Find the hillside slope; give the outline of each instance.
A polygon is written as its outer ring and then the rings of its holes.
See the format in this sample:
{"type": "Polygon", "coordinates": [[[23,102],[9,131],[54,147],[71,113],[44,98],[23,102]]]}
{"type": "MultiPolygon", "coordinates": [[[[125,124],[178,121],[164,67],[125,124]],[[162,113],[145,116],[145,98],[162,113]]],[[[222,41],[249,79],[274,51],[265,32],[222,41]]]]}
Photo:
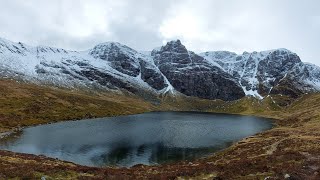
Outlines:
{"type": "Polygon", "coordinates": [[[320,68],[315,65],[307,63],[303,63],[300,59],[298,55],[286,49],[276,49],[267,51],[249,53],[245,52],[240,55],[226,51],[216,51],[201,53],[200,55],[209,61],[218,65],[226,72],[233,76],[239,83],[242,87],[246,95],[251,95],[261,99],[269,95],[288,95],[295,98],[305,93],[312,92],[318,92],[320,89],[320,68]]]}
{"type": "Polygon", "coordinates": [[[104,92],[79,91],[67,89],[61,89],[44,86],[40,86],[33,84],[22,82],[18,82],[10,80],[0,80],[0,132],[9,130],[15,128],[33,125],[49,123],[67,120],[71,120],[89,118],[109,116],[115,116],[127,114],[133,114],[145,112],[151,110],[153,106],[151,103],[145,101],[138,97],[129,94],[125,95],[102,91],[104,92]]]}
{"type": "Polygon", "coordinates": [[[40,156],[31,155],[0,151],[0,177],[6,179],[15,177],[28,178],[39,178],[43,176],[49,178],[65,178],[73,179],[77,178],[94,179],[104,178],[113,179],[123,178],[132,179],[150,178],[155,179],[170,179],[191,177],[205,179],[211,179],[215,177],[225,179],[263,179],[267,177],[281,179],[287,174],[291,177],[297,179],[319,179],[320,149],[320,94],[309,94],[293,101],[291,105],[286,107],[278,106],[273,98],[267,98],[262,101],[247,97],[236,101],[226,102],[219,100],[206,100],[184,96],[176,97],[163,97],[160,104],[151,104],[136,96],[125,96],[117,94],[94,94],[84,91],[70,92],[70,90],[56,89],[49,87],[40,87],[36,85],[6,80],[1,82],[1,109],[1,127],[6,130],[18,127],[59,121],[61,120],[91,117],[111,116],[115,115],[137,113],[155,110],[186,110],[253,115],[274,118],[277,126],[271,130],[246,138],[227,149],[211,156],[190,162],[181,162],[172,164],[156,166],[136,166],[130,169],[122,168],[91,168],[40,156]]]}

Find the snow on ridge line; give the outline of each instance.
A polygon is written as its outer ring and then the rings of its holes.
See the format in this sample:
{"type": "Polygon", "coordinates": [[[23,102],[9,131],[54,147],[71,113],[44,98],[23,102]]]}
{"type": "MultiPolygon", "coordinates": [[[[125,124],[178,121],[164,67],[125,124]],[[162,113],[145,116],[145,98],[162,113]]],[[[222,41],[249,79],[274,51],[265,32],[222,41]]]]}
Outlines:
{"type": "Polygon", "coordinates": [[[200,53],[199,55],[206,59],[209,62],[213,62],[219,64],[222,69],[234,77],[237,78],[239,83],[247,96],[254,96],[260,99],[263,98],[258,92],[259,86],[261,83],[266,89],[266,90],[270,89],[269,94],[273,87],[272,83],[274,83],[270,74],[275,77],[281,77],[284,72],[276,67],[284,61],[285,65],[283,65],[288,72],[293,71],[293,68],[299,68],[294,70],[298,73],[304,73],[304,79],[295,79],[295,81],[300,81],[296,84],[302,84],[302,87],[297,86],[296,88],[306,91],[320,90],[320,67],[309,63],[302,63],[300,59],[297,54],[287,49],[283,48],[278,48],[280,49],[276,49],[258,52],[253,52],[251,53],[245,52],[241,55],[238,55],[232,52],[224,51],[215,51],[200,53]],[[258,69],[259,62],[265,60],[267,64],[263,63],[259,70],[258,69]],[[304,88],[303,85],[310,85],[310,88],[304,88]],[[296,64],[291,69],[292,63],[296,64]],[[274,66],[272,60],[276,60],[274,66]],[[287,56],[291,54],[294,56],[287,56]],[[302,69],[305,68],[306,70],[302,69]],[[258,72],[265,72],[261,73],[258,72]]]}
{"type": "Polygon", "coordinates": [[[207,56],[207,57],[215,55],[233,55],[232,57],[237,56],[242,56],[247,54],[254,55],[252,54],[257,54],[268,55],[273,52],[278,51],[284,52],[293,53],[292,51],[285,48],[276,48],[278,49],[273,49],[262,51],[255,51],[249,52],[245,51],[242,53],[238,53],[230,51],[223,50],[221,51],[207,51],[198,53],[201,57],[207,56]]]}
{"type": "MultiPolygon", "coordinates": [[[[85,63],[90,66],[112,72],[113,73],[120,73],[109,65],[107,60],[104,60],[99,57],[95,57],[90,54],[95,48],[100,46],[101,49],[97,48],[97,52],[106,53],[105,51],[111,50],[111,45],[115,45],[115,52],[121,51],[121,53],[126,55],[138,62],[142,59],[156,68],[159,68],[154,64],[154,60],[151,54],[152,51],[145,52],[137,51],[127,46],[117,42],[110,42],[100,43],[91,49],[84,51],[68,51],[63,49],[44,46],[29,46],[22,43],[16,43],[0,38],[0,56],[2,65],[8,66],[15,70],[31,76],[39,76],[36,71],[37,66],[42,67],[41,63],[51,64],[53,66],[64,66],[67,60],[73,61],[74,62],[85,63]],[[42,48],[44,50],[39,52],[42,48]]],[[[267,57],[270,53],[280,51],[275,55],[281,57],[280,60],[286,58],[286,53],[293,53],[289,50],[284,48],[280,48],[266,51],[256,52],[249,53],[245,52],[241,55],[227,51],[211,51],[198,54],[211,64],[228,73],[238,82],[240,87],[242,87],[247,96],[253,96],[260,99],[264,98],[257,91],[259,83],[257,70],[259,62],[267,57]],[[237,75],[241,75],[238,80],[237,75]],[[242,80],[247,81],[242,84],[242,80]],[[240,69],[243,65],[244,69],[240,69]]],[[[310,72],[311,77],[305,80],[305,84],[309,84],[313,87],[320,87],[320,82],[316,78],[320,79],[320,67],[309,63],[305,63],[305,67],[310,72]]],[[[76,63],[72,64],[69,64],[66,70],[80,71],[82,67],[76,63]]],[[[140,77],[131,81],[147,87],[145,82],[138,82],[138,81],[143,81],[140,77]]],[[[167,78],[165,83],[169,85],[165,91],[173,91],[174,89],[167,78]]],[[[50,71],[58,75],[59,71],[53,67],[45,67],[50,71]]],[[[268,85],[269,81],[268,78],[273,78],[266,75],[262,81],[268,85]]],[[[124,75],[123,77],[129,79],[131,78],[124,75]]],[[[66,76],[62,76],[56,78],[61,78],[66,76]]],[[[162,73],[162,77],[166,77],[162,73]]]]}
{"type": "MultiPolygon", "coordinates": [[[[157,68],[154,64],[152,57],[136,51],[125,45],[114,42],[101,43],[93,48],[89,50],[77,52],[78,51],[65,51],[64,49],[42,46],[37,46],[35,47],[0,39],[0,72],[2,72],[2,68],[4,68],[14,72],[19,72],[23,77],[23,78],[36,80],[40,82],[44,82],[49,81],[56,85],[59,81],[63,85],[68,85],[72,86],[72,81],[80,81],[76,78],[82,78],[82,84],[90,83],[89,81],[94,82],[76,73],[92,68],[114,77],[120,81],[126,82],[139,87],[153,91],[158,91],[141,79],[141,74],[137,77],[133,77],[119,71],[110,66],[109,62],[100,58],[96,58],[89,53],[94,50],[94,48],[100,46],[101,50],[104,51],[114,45],[117,49],[111,49],[111,52],[115,51],[119,53],[125,54],[134,59],[139,63],[139,61],[145,61],[149,64],[151,68],[157,68]],[[14,53],[13,49],[17,49],[19,53],[14,53]],[[45,75],[44,73],[50,73],[45,75]]],[[[159,91],[173,93],[174,89],[167,79],[165,79],[168,87],[159,91]]],[[[155,69],[155,71],[160,72],[160,70],[155,69]]]]}

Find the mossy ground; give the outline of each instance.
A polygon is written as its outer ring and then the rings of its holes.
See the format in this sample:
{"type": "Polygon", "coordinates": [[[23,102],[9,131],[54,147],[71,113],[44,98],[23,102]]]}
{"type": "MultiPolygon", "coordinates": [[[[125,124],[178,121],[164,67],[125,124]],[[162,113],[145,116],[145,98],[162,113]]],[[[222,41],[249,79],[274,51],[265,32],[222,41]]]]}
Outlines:
{"type": "Polygon", "coordinates": [[[148,166],[138,165],[129,169],[125,168],[98,168],[86,167],[41,156],[15,153],[0,150],[0,179],[38,179],[43,176],[49,179],[187,179],[191,178],[196,179],[266,179],[283,179],[287,175],[294,179],[320,179],[319,171],[320,167],[320,94],[310,94],[294,100],[284,96],[277,96],[269,97],[261,101],[251,98],[246,98],[231,102],[201,100],[196,98],[178,97],[162,98],[162,103],[155,105],[149,103],[137,97],[130,95],[125,96],[112,93],[91,94],[90,92],[64,90],[19,83],[13,81],[3,80],[0,84],[0,126],[4,132],[20,126],[27,126],[64,120],[120,115],[162,110],[187,111],[200,111],[220,113],[228,113],[260,116],[274,118],[276,127],[270,130],[245,139],[220,152],[208,157],[189,162],[182,162],[157,166],[148,166]],[[288,102],[292,104],[289,106],[280,106],[288,102]]]}
{"type": "Polygon", "coordinates": [[[10,80],[0,80],[0,132],[9,130],[13,128],[49,123],[60,121],[109,116],[113,116],[140,113],[148,111],[152,106],[151,104],[132,95],[121,95],[113,93],[94,93],[87,91],[72,91],[68,89],[55,89],[43,86],[37,86],[33,84],[20,83],[10,80]]]}

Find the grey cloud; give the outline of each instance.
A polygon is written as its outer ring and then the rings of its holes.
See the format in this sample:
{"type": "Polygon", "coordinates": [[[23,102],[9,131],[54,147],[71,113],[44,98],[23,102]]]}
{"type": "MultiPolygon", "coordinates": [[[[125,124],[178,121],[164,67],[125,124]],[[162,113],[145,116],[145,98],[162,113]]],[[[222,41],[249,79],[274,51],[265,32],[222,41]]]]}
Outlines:
{"type": "Polygon", "coordinates": [[[119,0],[115,1],[107,0],[71,0],[67,1],[63,0],[0,0],[0,37],[15,41],[20,41],[34,45],[45,45],[77,50],[86,50],[101,42],[110,41],[117,41],[139,50],[148,50],[161,45],[163,40],[167,40],[179,38],[186,44],[189,49],[197,51],[216,50],[227,50],[239,52],[272,49],[282,47],[290,49],[298,53],[304,61],[308,61],[320,65],[319,37],[320,27],[320,14],[318,10],[320,2],[316,0],[259,0],[178,0],[174,1],[170,0],[119,0]]]}

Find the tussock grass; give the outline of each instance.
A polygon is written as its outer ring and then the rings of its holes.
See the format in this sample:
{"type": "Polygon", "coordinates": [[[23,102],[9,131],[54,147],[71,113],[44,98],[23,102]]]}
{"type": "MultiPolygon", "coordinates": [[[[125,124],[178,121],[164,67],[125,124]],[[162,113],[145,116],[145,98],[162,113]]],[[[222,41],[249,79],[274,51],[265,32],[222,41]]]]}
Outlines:
{"type": "Polygon", "coordinates": [[[151,104],[132,95],[128,96],[112,93],[103,92],[96,94],[84,91],[75,91],[39,86],[33,84],[19,83],[9,80],[0,80],[0,132],[14,128],[47,123],[70,120],[99,117],[132,114],[140,113],[148,111],[152,108],[151,104]]]}
{"type": "Polygon", "coordinates": [[[43,176],[49,179],[174,179],[178,178],[185,179],[191,178],[196,179],[210,179],[214,178],[229,179],[264,179],[268,176],[272,179],[283,179],[286,174],[295,179],[319,179],[320,161],[320,94],[308,94],[295,99],[284,96],[270,96],[261,101],[251,98],[245,98],[231,102],[225,102],[218,100],[205,100],[183,96],[167,97],[158,97],[159,103],[155,104],[129,94],[125,95],[102,92],[93,94],[87,91],[72,91],[65,89],[56,89],[28,84],[7,80],[0,80],[0,131],[12,130],[17,127],[67,120],[140,113],[151,111],[199,111],[219,113],[225,113],[260,116],[274,118],[277,126],[270,130],[245,139],[220,152],[208,157],[189,162],[181,162],[157,166],[148,166],[138,165],[129,169],[125,168],[98,168],[86,167],[50,158],[39,156],[0,151],[0,179],[8,179],[12,178],[23,179],[38,179],[43,176]]]}

